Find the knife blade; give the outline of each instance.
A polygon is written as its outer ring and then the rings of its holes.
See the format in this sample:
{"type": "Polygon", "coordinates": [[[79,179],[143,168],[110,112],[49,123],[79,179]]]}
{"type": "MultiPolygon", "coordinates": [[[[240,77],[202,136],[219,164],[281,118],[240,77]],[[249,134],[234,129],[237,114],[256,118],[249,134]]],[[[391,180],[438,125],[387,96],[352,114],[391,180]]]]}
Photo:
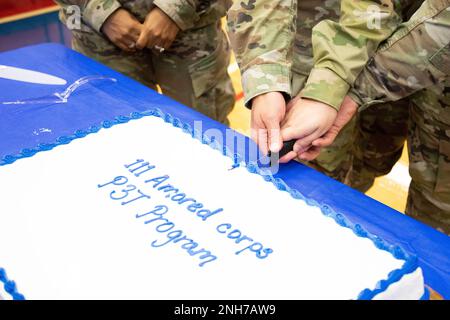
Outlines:
{"type": "Polygon", "coordinates": [[[0,65],[0,78],[30,83],[48,85],[66,85],[67,81],[61,78],[48,74],[36,71],[20,68],[4,65],[0,65]]]}

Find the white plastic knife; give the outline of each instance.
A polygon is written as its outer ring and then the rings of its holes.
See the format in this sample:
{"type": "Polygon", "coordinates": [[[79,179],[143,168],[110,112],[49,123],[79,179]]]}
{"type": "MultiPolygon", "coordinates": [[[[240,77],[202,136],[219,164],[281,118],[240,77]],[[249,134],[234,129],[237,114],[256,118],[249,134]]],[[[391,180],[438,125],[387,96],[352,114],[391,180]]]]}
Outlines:
{"type": "Polygon", "coordinates": [[[0,65],[0,78],[3,78],[12,80],[25,82],[37,84],[52,85],[66,85],[67,81],[61,78],[48,74],[31,70],[3,65],[0,65]]]}

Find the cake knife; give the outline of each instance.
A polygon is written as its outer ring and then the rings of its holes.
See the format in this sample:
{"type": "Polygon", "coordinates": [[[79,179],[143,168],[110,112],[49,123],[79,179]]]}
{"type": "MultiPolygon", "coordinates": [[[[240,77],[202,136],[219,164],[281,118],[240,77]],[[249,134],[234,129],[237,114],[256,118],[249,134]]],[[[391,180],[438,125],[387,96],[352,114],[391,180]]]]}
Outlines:
{"type": "Polygon", "coordinates": [[[269,150],[268,156],[270,159],[270,166],[272,166],[281,158],[290,152],[293,151],[293,148],[297,140],[292,140],[288,141],[285,141],[281,150],[277,153],[273,153],[270,151],[269,150]]]}
{"type": "Polygon", "coordinates": [[[0,78],[4,78],[6,79],[25,82],[30,83],[48,85],[66,85],[67,81],[61,78],[48,74],[36,71],[20,68],[4,65],[0,65],[0,78]]]}
{"type": "MultiPolygon", "coordinates": [[[[285,155],[292,151],[293,151],[294,144],[295,144],[297,140],[291,140],[289,141],[285,141],[281,150],[277,153],[272,153],[270,150],[267,156],[269,159],[270,157],[269,167],[271,167],[281,158],[285,155]]],[[[240,166],[239,164],[235,164],[228,170],[230,171],[235,169],[240,166]]],[[[257,160],[257,163],[261,163],[261,161],[262,157],[257,160]]]]}

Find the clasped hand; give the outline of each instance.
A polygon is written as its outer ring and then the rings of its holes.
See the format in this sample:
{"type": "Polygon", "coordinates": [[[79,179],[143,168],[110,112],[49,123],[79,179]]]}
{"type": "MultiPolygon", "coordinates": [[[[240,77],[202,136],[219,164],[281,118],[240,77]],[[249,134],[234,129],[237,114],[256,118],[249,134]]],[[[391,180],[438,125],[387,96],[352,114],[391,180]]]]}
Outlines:
{"type": "Polygon", "coordinates": [[[339,111],[326,104],[316,101],[298,97],[292,100],[286,105],[284,97],[280,92],[271,92],[259,96],[253,99],[252,104],[252,137],[258,144],[262,152],[267,153],[268,151],[277,152],[282,148],[283,141],[297,140],[294,146],[294,150],[281,158],[280,162],[285,163],[297,158],[301,160],[310,161],[314,160],[320,153],[321,149],[331,145],[342,128],[350,121],[357,111],[358,106],[350,97],[346,97],[339,111]]]}
{"type": "Polygon", "coordinates": [[[140,50],[146,48],[152,49],[157,48],[169,49],[180,30],[176,23],[160,9],[156,7],[149,12],[146,17],[145,21],[142,25],[131,13],[124,9],[119,9],[109,16],[103,25],[101,30],[108,38],[114,44],[125,52],[134,52],[138,49],[140,50]]]}

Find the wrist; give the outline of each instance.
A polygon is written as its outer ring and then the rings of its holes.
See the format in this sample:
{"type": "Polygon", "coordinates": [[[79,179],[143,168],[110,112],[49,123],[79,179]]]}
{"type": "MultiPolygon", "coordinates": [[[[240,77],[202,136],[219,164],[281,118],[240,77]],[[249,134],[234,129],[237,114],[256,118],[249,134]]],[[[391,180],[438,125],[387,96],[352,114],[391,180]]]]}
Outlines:
{"type": "Polygon", "coordinates": [[[117,11],[122,8],[121,4],[117,0],[113,0],[110,6],[105,8],[102,4],[102,0],[92,0],[88,2],[88,3],[83,13],[83,20],[95,30],[100,33],[102,33],[102,29],[108,18],[117,11]]]}
{"type": "MultiPolygon", "coordinates": [[[[285,92],[275,91],[269,91],[271,92],[267,92],[261,93],[251,98],[252,99],[248,101],[248,106],[251,110],[256,105],[264,105],[268,103],[268,100],[273,100],[275,99],[280,101],[283,100],[285,106],[289,98],[285,92]]],[[[276,104],[275,103],[275,107],[280,107],[280,103],[276,104]]]]}
{"type": "Polygon", "coordinates": [[[174,6],[171,1],[163,0],[154,0],[153,4],[159,9],[167,15],[177,25],[180,30],[184,31],[191,28],[195,27],[195,22],[200,19],[195,7],[187,0],[182,0],[178,6],[174,6]]]}
{"type": "Polygon", "coordinates": [[[281,100],[281,99],[285,100],[284,97],[283,93],[278,91],[272,91],[270,92],[266,92],[258,95],[252,98],[249,102],[250,107],[252,107],[256,105],[267,105],[269,101],[274,99],[281,100]]]}
{"type": "Polygon", "coordinates": [[[105,34],[105,29],[108,29],[109,25],[115,22],[116,19],[121,19],[117,16],[119,16],[122,10],[126,10],[121,7],[117,8],[116,9],[116,10],[112,12],[111,13],[104,21],[100,28],[100,32],[104,34],[105,34]]]}
{"type": "Polygon", "coordinates": [[[363,105],[363,101],[357,92],[353,89],[348,92],[348,96],[357,106],[359,108],[363,105]]]}

